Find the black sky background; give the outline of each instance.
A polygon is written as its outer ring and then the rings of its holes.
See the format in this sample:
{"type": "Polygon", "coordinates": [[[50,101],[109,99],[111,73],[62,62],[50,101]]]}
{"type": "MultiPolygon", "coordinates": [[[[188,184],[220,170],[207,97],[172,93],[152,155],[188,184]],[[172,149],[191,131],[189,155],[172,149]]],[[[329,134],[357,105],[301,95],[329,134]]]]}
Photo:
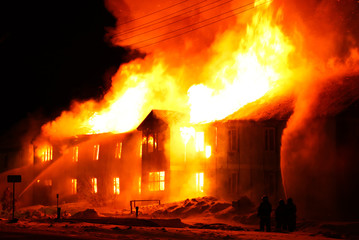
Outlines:
{"type": "Polygon", "coordinates": [[[30,115],[41,118],[46,121],[54,118],[70,106],[72,99],[85,100],[91,98],[99,99],[111,85],[110,77],[117,69],[120,64],[130,59],[130,51],[123,48],[111,46],[105,39],[106,27],[115,27],[116,19],[106,10],[102,0],[67,0],[9,1],[0,1],[0,92],[1,120],[0,135],[22,119],[26,118],[30,115]]]}

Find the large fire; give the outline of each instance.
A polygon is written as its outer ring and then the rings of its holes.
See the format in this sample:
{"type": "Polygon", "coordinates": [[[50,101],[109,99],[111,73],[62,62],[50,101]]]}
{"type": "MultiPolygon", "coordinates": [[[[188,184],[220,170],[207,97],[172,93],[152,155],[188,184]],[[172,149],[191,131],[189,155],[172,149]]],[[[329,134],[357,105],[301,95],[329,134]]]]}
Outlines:
{"type": "MultiPolygon", "coordinates": [[[[120,67],[117,74],[113,78],[112,88],[100,102],[90,101],[82,103],[74,103],[70,111],[66,111],[54,121],[46,124],[43,128],[45,134],[52,137],[57,137],[106,132],[125,132],[133,129],[141,122],[151,109],[159,109],[176,110],[182,112],[188,112],[192,123],[208,122],[222,119],[245,105],[258,99],[272,91],[280,89],[281,81],[289,78],[292,73],[289,65],[290,55],[295,49],[289,38],[285,35],[278,24],[281,20],[281,12],[273,13],[268,1],[255,1],[244,17],[249,21],[244,29],[241,13],[227,30],[217,33],[216,38],[210,46],[205,49],[206,53],[196,66],[189,64],[186,60],[182,63],[174,62],[172,58],[173,53],[157,50],[143,59],[136,60],[120,67]]],[[[201,57],[202,53],[192,53],[185,57],[194,61],[201,57]]],[[[190,44],[190,40],[186,37],[186,44],[190,44]]],[[[178,51],[177,47],[171,50],[178,51]]]]}
{"type": "MultiPolygon", "coordinates": [[[[246,2],[240,0],[224,1],[186,1],[167,7],[170,3],[160,0],[146,2],[106,0],[106,6],[118,20],[117,27],[109,32],[113,44],[138,49],[147,54],[121,66],[112,78],[112,87],[100,101],[74,102],[70,110],[63,112],[57,119],[44,125],[42,129],[42,138],[38,139],[37,155],[44,163],[55,159],[55,153],[46,139],[55,139],[85,134],[108,133],[122,133],[136,129],[152,109],[172,110],[190,116],[189,122],[176,122],[171,135],[183,139],[169,143],[150,132],[142,133],[142,144],[138,142],[139,157],[145,156],[142,151],[153,153],[154,149],[175,147],[177,156],[171,159],[171,168],[179,170],[184,165],[191,169],[180,183],[185,188],[194,189],[197,194],[206,194],[208,175],[199,165],[221,167],[211,161],[218,157],[217,140],[217,127],[215,134],[208,133],[203,123],[223,120],[234,113],[237,120],[247,117],[239,115],[245,111],[261,115],[251,109],[254,105],[267,107],[266,112],[278,106],[272,102],[284,99],[290,99],[289,109],[283,109],[291,114],[280,140],[278,153],[280,160],[281,180],[296,197],[311,196],[306,191],[312,179],[319,179],[320,173],[315,171],[306,180],[304,176],[310,166],[323,172],[323,166],[327,166],[327,172],[321,180],[331,176],[335,165],[327,164],[328,158],[320,160],[321,154],[315,155],[318,146],[331,153],[319,136],[319,129],[328,131],[319,123],[311,127],[312,119],[322,115],[316,112],[320,105],[322,93],[334,86],[344,86],[348,89],[358,82],[345,82],[346,76],[359,75],[358,19],[352,11],[359,8],[356,1],[323,1],[315,0],[303,1],[261,0],[246,2]]],[[[162,192],[167,190],[167,179],[172,175],[162,169],[152,169],[145,175],[136,176],[136,193],[146,193],[145,180],[149,183],[149,192],[162,192]]],[[[230,130],[227,125],[226,145],[231,155],[239,154],[239,128],[230,130]]],[[[274,128],[265,131],[266,150],[275,150],[274,128]]],[[[122,191],[119,186],[123,181],[116,175],[113,179],[113,193],[118,196],[122,191]]],[[[348,90],[340,94],[334,94],[329,105],[336,108],[336,100],[344,102],[341,98],[348,90]]],[[[91,192],[97,193],[98,179],[94,176],[91,180],[91,192]]],[[[99,160],[100,145],[94,144],[93,160],[99,160]]],[[[238,184],[240,177],[234,173],[226,183],[238,184]]],[[[79,149],[74,146],[72,162],[79,161],[79,149]]],[[[116,156],[121,159],[122,141],[116,144],[116,156]]],[[[72,178],[72,192],[77,193],[77,180],[72,178]]],[[[313,189],[313,194],[317,194],[317,189],[313,189]]]]}

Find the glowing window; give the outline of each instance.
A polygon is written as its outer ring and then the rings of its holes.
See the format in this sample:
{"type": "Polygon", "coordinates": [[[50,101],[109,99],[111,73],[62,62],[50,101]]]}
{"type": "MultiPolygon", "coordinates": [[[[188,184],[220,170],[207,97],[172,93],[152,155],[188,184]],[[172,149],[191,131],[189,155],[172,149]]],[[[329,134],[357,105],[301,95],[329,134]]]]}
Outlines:
{"type": "Polygon", "coordinates": [[[151,134],[148,138],[148,152],[153,152],[154,148],[154,139],[152,135],[151,134]]]}
{"type": "Polygon", "coordinates": [[[206,158],[209,158],[211,155],[211,146],[206,146],[206,152],[205,150],[206,158]]]}
{"type": "Polygon", "coordinates": [[[140,157],[142,157],[142,153],[147,151],[147,138],[145,135],[142,139],[142,145],[140,149],[140,157]]]}
{"type": "Polygon", "coordinates": [[[46,162],[52,160],[53,158],[53,147],[51,146],[46,146],[43,151],[42,154],[42,162],[46,162]]]}
{"type": "Polygon", "coordinates": [[[158,134],[154,133],[147,136],[144,136],[142,139],[142,143],[143,153],[147,153],[148,152],[150,153],[158,150],[158,143],[157,145],[158,138],[158,134]]]}
{"type": "Polygon", "coordinates": [[[142,144],[147,144],[147,137],[145,135],[142,139],[142,144]]]}
{"type": "Polygon", "coordinates": [[[139,194],[141,194],[141,177],[139,177],[139,183],[138,181],[139,187],[139,194]]]}
{"type": "Polygon", "coordinates": [[[72,158],[73,162],[78,162],[79,147],[78,146],[74,146],[76,147],[73,147],[73,154],[72,158]]]}
{"type": "Polygon", "coordinates": [[[203,152],[204,150],[204,132],[196,132],[196,152],[203,152]]]}
{"type": "Polygon", "coordinates": [[[97,186],[97,178],[92,178],[91,181],[91,186],[92,184],[91,188],[92,186],[91,191],[93,193],[97,193],[98,189],[97,186]]]}
{"type": "Polygon", "coordinates": [[[94,145],[93,154],[93,160],[99,160],[99,154],[100,146],[101,145],[98,144],[94,145]]]}
{"type": "Polygon", "coordinates": [[[72,188],[72,194],[77,194],[77,179],[71,179],[71,183],[72,185],[71,190],[72,188]]]}
{"type": "Polygon", "coordinates": [[[122,151],[122,142],[118,143],[116,145],[115,155],[115,158],[120,159],[121,159],[122,151]]]}
{"type": "Polygon", "coordinates": [[[120,178],[118,177],[116,177],[113,179],[114,183],[114,193],[115,195],[119,195],[120,193],[120,178]]]}
{"type": "Polygon", "coordinates": [[[44,181],[44,185],[47,186],[52,186],[52,180],[51,179],[47,179],[45,180],[44,181]]]}
{"type": "Polygon", "coordinates": [[[196,173],[196,191],[199,192],[203,192],[204,182],[204,173],[202,172],[200,173],[196,173]]]}
{"type": "Polygon", "coordinates": [[[149,175],[149,191],[164,191],[165,189],[165,171],[160,171],[162,172],[150,172],[149,175]]]}

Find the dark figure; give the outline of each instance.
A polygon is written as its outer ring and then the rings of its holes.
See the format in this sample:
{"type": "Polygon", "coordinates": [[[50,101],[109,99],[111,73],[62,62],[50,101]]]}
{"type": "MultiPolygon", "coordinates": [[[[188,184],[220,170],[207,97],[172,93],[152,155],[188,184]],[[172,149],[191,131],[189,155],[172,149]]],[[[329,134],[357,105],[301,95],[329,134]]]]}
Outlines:
{"type": "Polygon", "coordinates": [[[289,198],[287,201],[287,218],[288,230],[291,232],[295,230],[296,228],[296,210],[297,212],[296,206],[293,202],[292,198],[289,198]]]}
{"type": "Polygon", "coordinates": [[[281,200],[280,199],[279,204],[275,211],[276,229],[278,231],[286,230],[287,228],[287,207],[284,201],[285,200],[281,200]]]}
{"type": "Polygon", "coordinates": [[[266,227],[266,231],[269,232],[271,231],[271,215],[272,207],[267,196],[263,196],[262,201],[259,207],[258,208],[258,216],[260,219],[260,231],[264,231],[265,226],[266,227]]]}

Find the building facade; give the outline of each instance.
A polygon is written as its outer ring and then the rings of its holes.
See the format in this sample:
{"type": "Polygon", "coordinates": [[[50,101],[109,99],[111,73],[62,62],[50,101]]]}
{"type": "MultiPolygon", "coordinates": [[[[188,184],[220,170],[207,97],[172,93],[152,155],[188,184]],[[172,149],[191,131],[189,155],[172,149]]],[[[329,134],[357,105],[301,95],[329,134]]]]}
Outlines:
{"type": "Polygon", "coordinates": [[[257,121],[241,120],[234,120],[202,124],[188,124],[188,120],[185,115],[175,112],[159,110],[152,110],[135,131],[121,134],[102,134],[84,135],[35,146],[34,171],[34,178],[33,189],[35,202],[45,204],[54,203],[56,194],[60,194],[63,201],[69,202],[85,199],[95,203],[101,203],[110,202],[127,205],[130,200],[137,199],[156,199],[168,201],[173,201],[193,197],[209,195],[228,200],[236,200],[243,196],[247,196],[255,201],[265,194],[274,199],[283,198],[283,193],[280,166],[280,159],[281,137],[286,121],[280,120],[257,121]]]}

